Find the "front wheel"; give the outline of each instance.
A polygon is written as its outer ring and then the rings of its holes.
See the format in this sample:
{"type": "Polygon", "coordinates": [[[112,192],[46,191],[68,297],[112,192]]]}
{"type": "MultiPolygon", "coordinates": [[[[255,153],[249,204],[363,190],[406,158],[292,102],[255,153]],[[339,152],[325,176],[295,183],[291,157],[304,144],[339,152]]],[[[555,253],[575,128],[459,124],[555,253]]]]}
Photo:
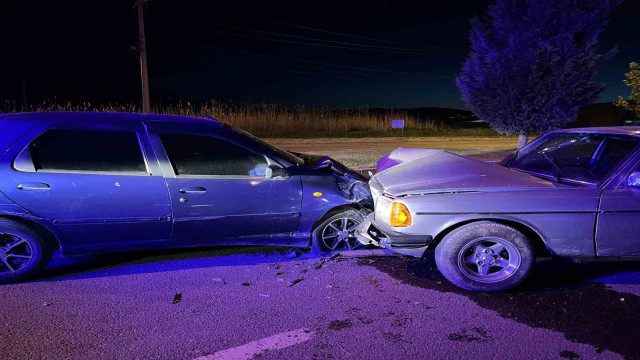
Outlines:
{"type": "Polygon", "coordinates": [[[314,251],[326,253],[333,251],[355,250],[364,246],[355,238],[355,231],[358,226],[364,219],[363,215],[358,210],[348,210],[334,214],[325,220],[315,228],[312,234],[312,248],[314,251]]]}
{"type": "Polygon", "coordinates": [[[534,261],[534,253],[530,242],[525,235],[513,228],[499,223],[485,221],[466,225],[459,228],[446,235],[436,249],[435,254],[436,263],[441,273],[452,283],[462,288],[473,291],[502,291],[512,288],[520,283],[528,276],[534,261]]]}

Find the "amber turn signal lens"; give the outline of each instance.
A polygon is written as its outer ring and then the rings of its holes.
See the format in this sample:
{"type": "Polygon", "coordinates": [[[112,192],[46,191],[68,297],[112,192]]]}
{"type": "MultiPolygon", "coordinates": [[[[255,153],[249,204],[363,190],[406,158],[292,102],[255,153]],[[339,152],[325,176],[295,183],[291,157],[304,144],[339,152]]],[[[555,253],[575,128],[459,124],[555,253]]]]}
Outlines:
{"type": "Polygon", "coordinates": [[[390,222],[391,226],[398,227],[403,227],[410,226],[412,222],[411,214],[405,205],[401,203],[394,202],[392,205],[391,212],[390,222]]]}

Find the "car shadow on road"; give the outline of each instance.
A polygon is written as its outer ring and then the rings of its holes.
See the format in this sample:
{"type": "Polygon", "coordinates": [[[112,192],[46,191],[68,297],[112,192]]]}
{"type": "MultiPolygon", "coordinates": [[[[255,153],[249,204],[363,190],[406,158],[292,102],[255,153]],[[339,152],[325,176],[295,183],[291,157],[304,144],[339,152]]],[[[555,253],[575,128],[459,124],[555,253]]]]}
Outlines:
{"type": "Polygon", "coordinates": [[[406,284],[442,292],[455,293],[466,297],[483,308],[495,311],[501,316],[537,328],[544,328],[563,333],[569,340],[593,345],[598,353],[608,350],[618,353],[629,359],[640,358],[637,346],[640,340],[640,296],[615,291],[604,284],[592,280],[596,278],[603,278],[619,283],[640,284],[640,262],[584,263],[567,263],[550,259],[538,261],[530,278],[514,291],[499,293],[482,293],[465,291],[449,283],[439,272],[432,255],[422,260],[404,258],[377,259],[374,261],[361,261],[362,265],[374,266],[381,271],[406,284]]]}
{"type": "Polygon", "coordinates": [[[43,282],[93,278],[173,271],[180,270],[226,266],[241,266],[293,261],[304,259],[318,258],[322,255],[309,252],[301,252],[293,248],[279,247],[261,247],[234,246],[230,247],[178,249],[123,253],[94,256],[63,258],[55,255],[49,265],[38,278],[32,281],[43,282]]]}

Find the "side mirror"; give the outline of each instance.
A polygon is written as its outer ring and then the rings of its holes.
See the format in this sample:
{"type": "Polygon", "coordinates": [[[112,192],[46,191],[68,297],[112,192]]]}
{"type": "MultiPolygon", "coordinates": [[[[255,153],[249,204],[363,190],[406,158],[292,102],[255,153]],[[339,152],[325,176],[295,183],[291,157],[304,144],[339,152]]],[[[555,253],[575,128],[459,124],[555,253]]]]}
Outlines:
{"type": "Polygon", "coordinates": [[[288,171],[286,169],[279,166],[277,165],[271,164],[270,163],[265,170],[265,177],[268,179],[283,177],[288,177],[289,175],[288,171]]]}
{"type": "Polygon", "coordinates": [[[628,187],[636,188],[640,188],[640,171],[635,171],[629,175],[627,183],[628,187]]]}

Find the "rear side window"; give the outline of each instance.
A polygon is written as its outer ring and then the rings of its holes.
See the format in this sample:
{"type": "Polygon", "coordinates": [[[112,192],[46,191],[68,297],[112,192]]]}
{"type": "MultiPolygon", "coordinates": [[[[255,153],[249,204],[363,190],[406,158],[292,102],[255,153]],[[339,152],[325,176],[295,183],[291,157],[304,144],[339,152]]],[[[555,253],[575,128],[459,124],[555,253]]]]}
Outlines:
{"type": "Polygon", "coordinates": [[[174,169],[176,175],[225,176],[264,176],[265,170],[268,164],[265,157],[252,152],[244,148],[221,139],[206,136],[166,134],[160,136],[162,142],[174,169]]]}
{"type": "Polygon", "coordinates": [[[85,131],[53,129],[45,132],[30,144],[30,154],[36,171],[42,171],[53,172],[58,171],[91,172],[142,173],[147,172],[141,148],[136,134],[131,132],[85,131]]]}

